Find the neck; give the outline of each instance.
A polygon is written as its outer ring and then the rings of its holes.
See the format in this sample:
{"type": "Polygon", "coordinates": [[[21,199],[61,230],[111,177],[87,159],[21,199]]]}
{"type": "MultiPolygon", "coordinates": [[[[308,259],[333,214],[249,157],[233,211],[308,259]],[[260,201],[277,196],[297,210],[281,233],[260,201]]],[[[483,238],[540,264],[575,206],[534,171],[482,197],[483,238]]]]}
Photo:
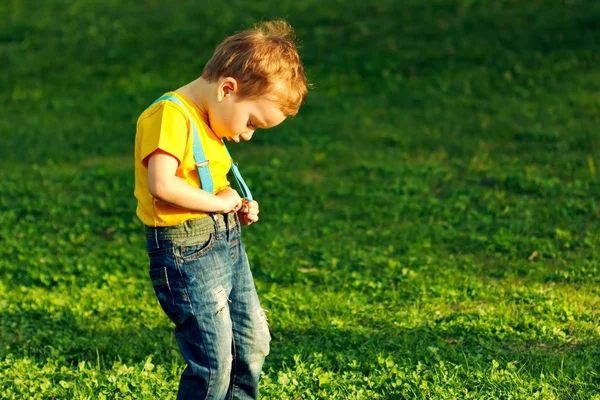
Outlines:
{"type": "Polygon", "coordinates": [[[183,86],[175,91],[182,94],[192,101],[202,115],[207,119],[208,113],[208,106],[210,99],[210,95],[214,89],[212,83],[208,82],[201,77],[183,86]]]}

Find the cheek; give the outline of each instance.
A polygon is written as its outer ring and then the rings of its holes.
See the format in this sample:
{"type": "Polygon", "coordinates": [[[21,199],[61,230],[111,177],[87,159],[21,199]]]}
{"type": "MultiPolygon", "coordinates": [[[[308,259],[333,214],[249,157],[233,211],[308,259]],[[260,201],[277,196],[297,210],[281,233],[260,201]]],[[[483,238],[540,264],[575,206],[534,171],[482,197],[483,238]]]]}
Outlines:
{"type": "Polygon", "coordinates": [[[239,112],[239,110],[235,110],[235,111],[229,114],[226,122],[228,127],[230,131],[235,134],[239,134],[245,131],[247,122],[243,112],[239,112]]]}

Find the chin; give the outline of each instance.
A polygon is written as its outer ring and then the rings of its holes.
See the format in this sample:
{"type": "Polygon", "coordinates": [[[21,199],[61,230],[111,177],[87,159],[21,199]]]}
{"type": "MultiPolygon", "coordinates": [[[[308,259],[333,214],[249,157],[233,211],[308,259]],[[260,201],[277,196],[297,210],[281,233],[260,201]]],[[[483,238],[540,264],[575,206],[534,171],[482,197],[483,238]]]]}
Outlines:
{"type": "Polygon", "coordinates": [[[216,132],[215,131],[216,136],[221,139],[224,140],[230,140],[230,138],[226,135],[216,132]]]}

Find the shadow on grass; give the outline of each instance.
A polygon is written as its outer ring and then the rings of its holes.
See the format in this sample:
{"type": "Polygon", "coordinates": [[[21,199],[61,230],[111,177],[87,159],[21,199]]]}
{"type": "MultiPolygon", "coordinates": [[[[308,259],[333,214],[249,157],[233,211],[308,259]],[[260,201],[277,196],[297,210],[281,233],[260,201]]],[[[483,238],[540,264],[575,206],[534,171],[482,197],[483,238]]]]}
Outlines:
{"type": "Polygon", "coordinates": [[[1,330],[0,340],[3,344],[0,354],[0,359],[10,354],[16,358],[31,357],[41,361],[47,359],[70,365],[77,365],[80,361],[93,362],[111,362],[118,359],[124,362],[143,362],[150,354],[159,362],[167,362],[178,356],[177,344],[171,334],[172,328],[165,324],[159,326],[149,327],[138,321],[126,327],[111,328],[113,324],[128,325],[122,321],[116,321],[107,315],[96,315],[94,319],[75,315],[66,309],[54,310],[41,309],[36,311],[30,310],[24,311],[4,312],[0,318],[1,330]]]}
{"type": "MultiPolygon", "coordinates": [[[[585,372],[596,368],[600,350],[597,340],[568,341],[561,337],[532,339],[524,338],[518,331],[508,332],[499,327],[449,325],[442,321],[438,324],[417,326],[411,329],[397,327],[390,324],[373,327],[362,326],[358,321],[354,327],[339,327],[319,326],[305,329],[273,328],[273,339],[265,367],[277,370],[293,365],[295,355],[303,362],[318,358],[321,367],[337,372],[345,371],[351,363],[358,363],[363,373],[368,374],[376,368],[381,358],[391,357],[395,363],[405,368],[414,369],[419,363],[435,367],[440,361],[464,367],[463,373],[470,371],[488,372],[494,359],[504,366],[510,362],[517,366],[521,372],[532,376],[547,372],[581,378],[585,372]]],[[[138,321],[125,328],[110,328],[116,322],[107,316],[94,319],[77,317],[64,309],[52,311],[41,309],[37,310],[3,312],[0,321],[2,327],[0,339],[4,346],[0,350],[0,359],[10,354],[15,358],[31,357],[41,362],[48,360],[61,364],[75,366],[82,361],[104,364],[117,360],[127,363],[141,363],[151,355],[155,363],[183,363],[169,324],[149,327],[138,321]]]]}
{"type": "Polygon", "coordinates": [[[403,329],[389,326],[374,330],[350,328],[318,327],[307,329],[285,329],[275,332],[271,353],[265,367],[279,369],[284,365],[289,367],[294,364],[293,355],[300,355],[302,362],[318,357],[332,371],[341,372],[347,370],[350,364],[358,363],[366,374],[379,363],[381,358],[391,357],[397,365],[414,371],[419,363],[432,367],[442,362],[462,367],[460,372],[466,375],[473,371],[490,372],[494,359],[504,368],[510,363],[516,366],[520,373],[538,378],[542,373],[575,377],[588,376],[587,372],[596,368],[600,350],[597,340],[573,341],[546,338],[526,339],[516,334],[501,333],[494,334],[495,327],[486,329],[457,326],[445,329],[434,325],[403,329]]]}

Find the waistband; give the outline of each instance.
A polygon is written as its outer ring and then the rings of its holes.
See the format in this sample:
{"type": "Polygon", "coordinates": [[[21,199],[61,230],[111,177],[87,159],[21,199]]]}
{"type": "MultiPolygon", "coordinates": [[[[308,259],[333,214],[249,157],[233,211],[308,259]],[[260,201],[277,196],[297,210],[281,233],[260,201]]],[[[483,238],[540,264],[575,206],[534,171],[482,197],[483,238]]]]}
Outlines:
{"type": "Polygon", "coordinates": [[[236,213],[229,213],[227,214],[211,214],[205,217],[186,221],[177,225],[162,227],[153,227],[145,226],[145,234],[147,239],[161,240],[165,240],[203,235],[209,233],[215,232],[215,228],[219,231],[227,231],[239,225],[239,220],[236,213]]]}

